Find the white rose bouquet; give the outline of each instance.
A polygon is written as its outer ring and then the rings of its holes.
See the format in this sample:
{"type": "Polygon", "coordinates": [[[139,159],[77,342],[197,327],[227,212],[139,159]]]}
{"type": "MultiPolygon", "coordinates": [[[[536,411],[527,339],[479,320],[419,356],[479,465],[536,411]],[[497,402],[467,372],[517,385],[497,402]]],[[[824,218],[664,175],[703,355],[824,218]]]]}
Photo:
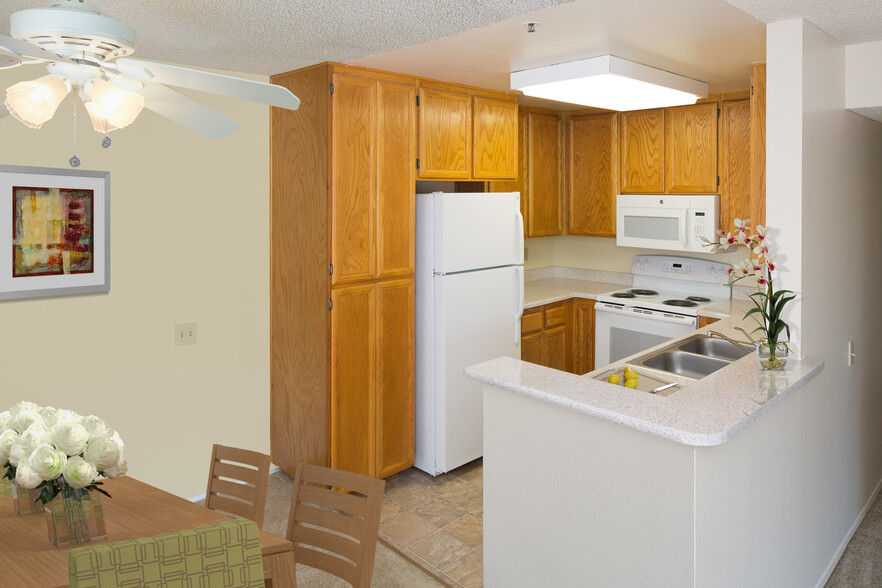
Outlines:
{"type": "Polygon", "coordinates": [[[66,498],[81,499],[84,494],[94,490],[110,497],[100,486],[99,476],[112,479],[126,474],[127,468],[123,442],[118,433],[94,415],[83,417],[73,411],[40,406],[23,400],[0,414],[0,469],[6,468],[3,478],[15,481],[17,486],[28,489],[40,489],[37,499],[46,504],[60,494],[66,498]]]}

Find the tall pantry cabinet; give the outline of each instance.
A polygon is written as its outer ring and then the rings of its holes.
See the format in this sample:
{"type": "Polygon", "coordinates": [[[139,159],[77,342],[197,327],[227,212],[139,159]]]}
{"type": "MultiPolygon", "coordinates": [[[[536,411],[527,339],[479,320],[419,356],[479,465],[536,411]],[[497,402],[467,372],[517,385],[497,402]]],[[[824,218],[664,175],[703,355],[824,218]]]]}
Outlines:
{"type": "Polygon", "coordinates": [[[273,462],[292,475],[299,461],[382,477],[391,475],[413,464],[414,243],[416,132],[416,81],[409,77],[334,64],[324,64],[272,77],[272,82],[289,88],[303,101],[300,110],[271,109],[271,442],[273,462]]]}

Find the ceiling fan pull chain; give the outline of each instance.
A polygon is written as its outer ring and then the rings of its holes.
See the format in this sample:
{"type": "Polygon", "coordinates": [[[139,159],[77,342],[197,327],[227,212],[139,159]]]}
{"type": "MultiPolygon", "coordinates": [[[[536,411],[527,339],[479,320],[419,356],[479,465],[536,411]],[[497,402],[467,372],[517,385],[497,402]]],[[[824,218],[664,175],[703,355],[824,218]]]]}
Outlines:
{"type": "Polygon", "coordinates": [[[77,106],[76,101],[73,101],[74,105],[73,114],[73,150],[74,154],[69,160],[69,165],[74,168],[81,166],[81,161],[76,154],[77,150],[77,141],[76,137],[77,133],[76,114],[77,106]]]}

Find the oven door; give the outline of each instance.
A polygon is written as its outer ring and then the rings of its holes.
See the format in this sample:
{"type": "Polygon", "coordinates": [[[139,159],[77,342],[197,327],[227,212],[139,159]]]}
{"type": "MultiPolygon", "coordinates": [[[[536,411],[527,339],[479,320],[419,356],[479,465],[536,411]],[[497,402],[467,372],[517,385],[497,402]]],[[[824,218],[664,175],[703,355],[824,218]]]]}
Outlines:
{"type": "Polygon", "coordinates": [[[648,310],[598,302],[595,306],[595,369],[599,369],[613,362],[635,354],[692,331],[698,327],[698,317],[660,311],[648,310]]]}

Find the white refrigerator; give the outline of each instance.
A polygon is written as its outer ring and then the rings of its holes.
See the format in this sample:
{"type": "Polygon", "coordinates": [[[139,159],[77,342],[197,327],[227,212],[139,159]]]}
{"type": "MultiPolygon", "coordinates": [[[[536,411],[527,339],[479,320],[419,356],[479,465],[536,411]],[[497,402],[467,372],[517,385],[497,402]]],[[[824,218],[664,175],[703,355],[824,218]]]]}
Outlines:
{"type": "Polygon", "coordinates": [[[415,466],[434,476],[451,470],[482,456],[482,385],[464,377],[463,370],[468,366],[502,356],[520,359],[520,322],[523,306],[523,219],[520,213],[518,193],[434,193],[416,195],[415,373],[416,377],[415,418],[415,466]]]}

